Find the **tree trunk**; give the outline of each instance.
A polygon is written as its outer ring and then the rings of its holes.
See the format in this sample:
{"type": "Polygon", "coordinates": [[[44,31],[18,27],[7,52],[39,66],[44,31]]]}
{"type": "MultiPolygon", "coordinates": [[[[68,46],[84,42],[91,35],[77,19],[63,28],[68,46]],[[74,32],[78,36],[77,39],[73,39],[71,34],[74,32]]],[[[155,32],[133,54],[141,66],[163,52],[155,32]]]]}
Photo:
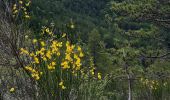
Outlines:
{"type": "Polygon", "coordinates": [[[131,79],[129,74],[127,75],[128,79],[128,100],[132,100],[132,93],[131,90],[132,92],[131,87],[131,79]]]}

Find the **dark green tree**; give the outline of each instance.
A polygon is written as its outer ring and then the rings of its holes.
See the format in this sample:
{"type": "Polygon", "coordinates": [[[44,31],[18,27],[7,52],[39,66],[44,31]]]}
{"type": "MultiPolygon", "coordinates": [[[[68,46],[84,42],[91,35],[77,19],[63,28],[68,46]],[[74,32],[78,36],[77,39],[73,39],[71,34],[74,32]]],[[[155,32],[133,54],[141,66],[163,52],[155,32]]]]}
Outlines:
{"type": "Polygon", "coordinates": [[[91,56],[93,57],[94,65],[97,69],[98,70],[104,72],[105,74],[109,72],[109,70],[113,69],[112,68],[112,59],[110,58],[110,54],[106,52],[105,44],[103,42],[101,38],[101,36],[98,30],[97,29],[93,29],[88,35],[89,39],[88,40],[88,46],[91,56]]]}

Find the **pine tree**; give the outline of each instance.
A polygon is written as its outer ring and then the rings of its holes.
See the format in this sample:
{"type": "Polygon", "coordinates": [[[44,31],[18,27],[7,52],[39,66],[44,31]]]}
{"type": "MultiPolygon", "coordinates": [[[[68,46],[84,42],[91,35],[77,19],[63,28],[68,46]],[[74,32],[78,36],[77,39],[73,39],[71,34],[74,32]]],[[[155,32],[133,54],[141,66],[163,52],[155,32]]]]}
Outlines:
{"type": "Polygon", "coordinates": [[[109,53],[106,52],[106,49],[104,44],[101,38],[101,36],[98,30],[97,29],[93,29],[89,34],[88,37],[89,37],[88,41],[88,45],[91,56],[93,57],[94,65],[98,70],[104,73],[108,72],[107,73],[112,69],[112,60],[109,53]]]}

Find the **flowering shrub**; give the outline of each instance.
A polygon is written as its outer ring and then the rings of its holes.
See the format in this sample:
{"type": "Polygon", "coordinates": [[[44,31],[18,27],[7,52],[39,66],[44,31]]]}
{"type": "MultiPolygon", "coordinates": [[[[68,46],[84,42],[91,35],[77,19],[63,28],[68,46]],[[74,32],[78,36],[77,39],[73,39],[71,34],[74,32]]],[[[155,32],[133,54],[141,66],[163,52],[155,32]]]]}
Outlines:
{"type": "MultiPolygon", "coordinates": [[[[78,87],[84,79],[90,78],[95,76],[95,70],[94,66],[92,62],[90,63],[89,67],[87,67],[83,66],[83,60],[84,54],[81,46],[76,44],[72,44],[68,39],[65,32],[59,37],[61,38],[55,38],[57,37],[50,28],[46,27],[43,27],[40,34],[41,38],[37,39],[32,39],[32,46],[23,48],[20,49],[20,53],[22,58],[27,59],[26,62],[25,70],[28,71],[30,76],[36,81],[37,81],[40,88],[40,92],[42,93],[44,92],[43,96],[50,99],[63,98],[68,98],[61,95],[65,95],[64,94],[68,96],[71,89],[74,88],[78,88],[78,87]]],[[[97,72],[98,79],[101,79],[101,74],[97,72]]]]}
{"type": "MultiPolygon", "coordinates": [[[[93,63],[93,59],[91,57],[89,65],[85,60],[85,55],[82,48],[79,44],[74,44],[70,42],[68,37],[65,32],[59,35],[54,34],[53,30],[53,26],[51,27],[42,27],[41,32],[35,37],[34,36],[36,35],[29,35],[31,36],[26,35],[25,37],[28,41],[28,44],[27,44],[21,48],[20,49],[20,57],[23,61],[24,65],[24,69],[37,85],[38,86],[36,98],[41,99],[50,100],[54,100],[59,99],[57,100],[70,99],[70,92],[74,89],[79,92],[79,87],[86,79],[86,82],[92,79],[101,79],[101,73],[97,73],[93,63]],[[28,38],[30,37],[34,37],[35,38],[28,38]]],[[[19,0],[13,5],[12,10],[12,14],[14,19],[30,19],[31,17],[29,11],[29,7],[32,1],[28,0],[19,0]]],[[[73,23],[71,23],[71,28],[75,27],[73,23]]]]}

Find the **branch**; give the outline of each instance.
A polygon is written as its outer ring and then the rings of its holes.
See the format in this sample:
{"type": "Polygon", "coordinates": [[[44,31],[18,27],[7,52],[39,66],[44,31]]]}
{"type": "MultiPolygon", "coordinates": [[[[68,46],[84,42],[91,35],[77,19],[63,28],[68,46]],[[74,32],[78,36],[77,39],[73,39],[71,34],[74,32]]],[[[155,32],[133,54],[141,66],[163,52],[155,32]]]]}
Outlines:
{"type": "Polygon", "coordinates": [[[159,38],[154,37],[152,38],[148,36],[149,37],[140,36],[142,35],[138,36],[135,35],[131,34],[133,35],[128,34],[127,35],[124,31],[122,35],[125,35],[129,37],[137,38],[150,39],[151,39],[163,42],[170,43],[170,42],[164,40],[159,38]]]}
{"type": "Polygon", "coordinates": [[[164,19],[155,19],[155,21],[164,22],[169,22],[170,24],[170,19],[162,20],[164,19]]]}
{"type": "Polygon", "coordinates": [[[167,53],[160,56],[148,56],[142,55],[143,57],[148,58],[163,58],[168,56],[169,54],[170,56],[170,52],[167,53]]]}

